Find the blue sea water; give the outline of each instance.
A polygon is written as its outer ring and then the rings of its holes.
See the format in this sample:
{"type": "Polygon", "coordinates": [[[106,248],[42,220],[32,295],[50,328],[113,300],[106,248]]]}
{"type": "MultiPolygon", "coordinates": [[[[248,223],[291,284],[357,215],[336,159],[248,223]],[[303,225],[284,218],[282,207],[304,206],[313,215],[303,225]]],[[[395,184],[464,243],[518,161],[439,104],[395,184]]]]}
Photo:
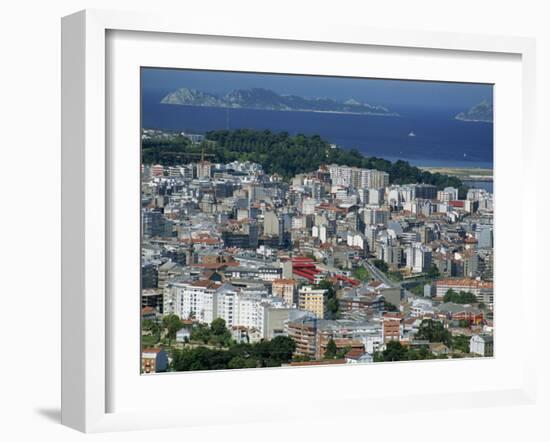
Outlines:
{"type": "Polygon", "coordinates": [[[319,135],[324,139],[345,148],[355,148],[366,155],[385,158],[394,161],[400,158],[418,166],[469,167],[493,168],[493,125],[489,123],[455,121],[454,116],[464,109],[391,108],[399,113],[400,117],[394,117],[307,112],[264,111],[245,109],[227,109],[160,104],[158,96],[144,94],[142,98],[142,127],[202,133],[211,130],[246,128],[276,131],[285,131],[291,134],[319,135]],[[409,136],[412,131],[416,136],[409,136]]]}

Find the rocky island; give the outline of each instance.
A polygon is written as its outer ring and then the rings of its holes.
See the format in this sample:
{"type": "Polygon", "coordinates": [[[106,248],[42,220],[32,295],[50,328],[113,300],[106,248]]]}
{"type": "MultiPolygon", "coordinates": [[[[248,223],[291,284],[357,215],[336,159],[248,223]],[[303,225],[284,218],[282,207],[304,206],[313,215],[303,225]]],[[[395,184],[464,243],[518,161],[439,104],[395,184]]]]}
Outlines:
{"type": "Polygon", "coordinates": [[[486,122],[493,123],[493,104],[485,100],[480,103],[476,105],[471,108],[466,112],[462,112],[456,115],[455,119],[468,122],[486,122]]]}
{"type": "Polygon", "coordinates": [[[363,103],[353,99],[342,102],[327,98],[307,98],[294,95],[281,95],[271,90],[258,88],[234,90],[222,96],[189,88],[181,88],[167,94],[161,101],[162,104],[243,109],[318,112],[388,116],[399,116],[384,106],[363,103]]]}

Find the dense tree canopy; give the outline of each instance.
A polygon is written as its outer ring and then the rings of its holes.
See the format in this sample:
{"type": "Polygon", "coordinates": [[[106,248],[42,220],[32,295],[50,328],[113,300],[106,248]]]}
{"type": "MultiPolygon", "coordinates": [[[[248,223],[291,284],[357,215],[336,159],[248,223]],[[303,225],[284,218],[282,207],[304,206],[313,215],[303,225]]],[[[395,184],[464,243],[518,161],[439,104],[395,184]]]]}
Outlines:
{"type": "Polygon", "coordinates": [[[208,344],[225,347],[231,344],[231,333],[226,327],[225,319],[219,318],[213,320],[210,326],[203,324],[197,324],[193,326],[191,333],[191,340],[195,341],[199,341],[205,344],[208,344]]]}
{"type": "Polygon", "coordinates": [[[439,342],[444,344],[450,347],[452,343],[452,338],[451,334],[444,326],[442,322],[430,319],[426,319],[421,322],[418,332],[416,335],[416,339],[422,340],[426,340],[430,342],[439,342]]]}
{"type": "Polygon", "coordinates": [[[451,302],[459,304],[471,304],[477,302],[477,297],[470,292],[465,292],[463,291],[457,292],[452,289],[449,289],[444,296],[444,302],[451,302]]]}
{"type": "Polygon", "coordinates": [[[187,347],[181,350],[174,349],[172,353],[172,360],[171,369],[175,371],[183,371],[206,370],[229,369],[264,367],[274,367],[291,361],[293,353],[295,349],[295,343],[290,337],[279,336],[269,341],[263,341],[253,344],[242,343],[240,344],[233,344],[227,349],[214,349],[201,346],[193,348],[187,347]]]}
{"type": "Polygon", "coordinates": [[[427,346],[423,346],[416,348],[408,348],[404,346],[398,341],[391,341],[386,344],[386,348],[384,351],[374,354],[374,362],[389,362],[400,361],[415,360],[436,359],[437,357],[431,353],[427,346]]]}

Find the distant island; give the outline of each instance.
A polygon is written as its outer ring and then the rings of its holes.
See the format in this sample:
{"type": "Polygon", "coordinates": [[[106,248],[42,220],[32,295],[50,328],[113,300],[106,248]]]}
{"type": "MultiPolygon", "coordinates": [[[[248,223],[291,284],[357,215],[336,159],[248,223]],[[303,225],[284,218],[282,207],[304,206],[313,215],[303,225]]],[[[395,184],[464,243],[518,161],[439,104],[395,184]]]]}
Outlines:
{"type": "Polygon", "coordinates": [[[476,105],[471,108],[466,112],[462,112],[456,115],[455,119],[468,122],[493,122],[493,105],[486,100],[485,100],[480,103],[476,105]]]}
{"type": "Polygon", "coordinates": [[[273,110],[282,111],[301,111],[368,115],[387,116],[397,116],[399,115],[383,106],[362,103],[354,99],[341,102],[326,98],[306,98],[294,95],[281,95],[271,90],[258,88],[234,90],[223,96],[188,88],[181,88],[167,94],[160,102],[163,104],[241,109],[273,110]]]}

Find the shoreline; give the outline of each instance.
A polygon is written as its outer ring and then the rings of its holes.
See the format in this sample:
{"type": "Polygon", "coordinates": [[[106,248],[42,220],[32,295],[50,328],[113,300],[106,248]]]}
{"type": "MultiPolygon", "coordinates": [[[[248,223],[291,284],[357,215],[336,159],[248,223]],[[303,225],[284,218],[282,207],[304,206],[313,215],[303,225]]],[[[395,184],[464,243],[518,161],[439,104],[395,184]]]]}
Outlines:
{"type": "Polygon", "coordinates": [[[493,182],[493,168],[460,167],[434,167],[436,166],[425,167],[419,166],[419,169],[433,173],[438,173],[445,174],[451,176],[457,177],[463,181],[482,181],[493,182]]]}
{"type": "Polygon", "coordinates": [[[214,108],[218,109],[241,110],[267,111],[284,112],[293,112],[316,113],[336,114],[345,115],[379,116],[388,117],[400,117],[401,115],[396,112],[375,112],[377,111],[356,112],[324,110],[302,109],[276,109],[264,108],[242,107],[220,106],[211,106],[191,104],[162,102],[161,100],[158,104],[188,107],[214,108]]]}

